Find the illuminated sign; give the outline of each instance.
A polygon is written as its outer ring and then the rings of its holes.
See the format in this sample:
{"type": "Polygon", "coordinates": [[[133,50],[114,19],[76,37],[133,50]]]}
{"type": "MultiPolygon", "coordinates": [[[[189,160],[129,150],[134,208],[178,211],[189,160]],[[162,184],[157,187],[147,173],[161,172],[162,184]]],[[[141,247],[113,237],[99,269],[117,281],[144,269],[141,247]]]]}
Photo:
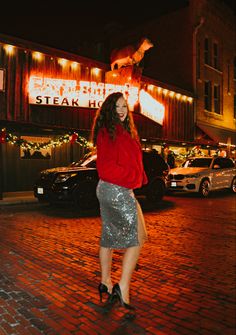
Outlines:
{"type": "Polygon", "coordinates": [[[29,82],[29,104],[46,105],[78,107],[83,107],[96,108],[100,107],[105,98],[110,94],[114,92],[121,92],[126,96],[130,109],[133,110],[133,106],[138,100],[138,87],[132,86],[130,84],[120,85],[82,81],[59,79],[31,76],[29,82]]]}
{"type": "Polygon", "coordinates": [[[139,87],[128,84],[120,85],[105,83],[100,83],[85,81],[68,80],[62,79],[47,78],[35,76],[31,76],[29,82],[29,104],[61,106],[80,107],[96,108],[100,107],[105,98],[110,94],[114,92],[122,92],[125,96],[128,102],[129,107],[131,111],[134,109],[134,105],[138,102],[140,103],[140,110],[143,115],[162,125],[163,123],[164,113],[165,109],[163,105],[156,100],[148,93],[143,90],[139,91],[139,87]]]}
{"type": "Polygon", "coordinates": [[[143,90],[140,91],[139,102],[140,100],[141,114],[142,114],[156,122],[162,125],[163,123],[165,109],[163,105],[156,100],[149,94],[143,90]]]}

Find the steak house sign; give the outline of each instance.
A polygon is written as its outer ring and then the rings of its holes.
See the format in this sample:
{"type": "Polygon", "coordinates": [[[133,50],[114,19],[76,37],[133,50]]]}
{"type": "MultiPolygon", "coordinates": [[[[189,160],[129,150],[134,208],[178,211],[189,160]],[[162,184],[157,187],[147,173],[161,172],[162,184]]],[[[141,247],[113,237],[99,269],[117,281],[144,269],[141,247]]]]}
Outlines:
{"type": "Polygon", "coordinates": [[[140,110],[143,115],[162,125],[163,123],[165,109],[163,105],[152,97],[152,96],[143,90],[139,91],[139,87],[128,84],[123,85],[119,85],[104,83],[100,83],[85,81],[68,80],[48,78],[35,76],[31,76],[29,82],[29,104],[63,106],[78,107],[99,108],[106,97],[110,94],[114,92],[120,91],[126,96],[130,110],[134,111],[134,105],[139,101],[141,108],[140,110]]]}
{"type": "Polygon", "coordinates": [[[139,90],[137,86],[131,86],[130,84],[120,85],[82,81],[59,79],[48,78],[35,76],[31,76],[29,82],[29,104],[45,105],[79,107],[83,107],[96,108],[100,107],[105,98],[111,93],[119,91],[126,95],[130,109],[133,110],[133,106],[138,100],[139,90]]]}

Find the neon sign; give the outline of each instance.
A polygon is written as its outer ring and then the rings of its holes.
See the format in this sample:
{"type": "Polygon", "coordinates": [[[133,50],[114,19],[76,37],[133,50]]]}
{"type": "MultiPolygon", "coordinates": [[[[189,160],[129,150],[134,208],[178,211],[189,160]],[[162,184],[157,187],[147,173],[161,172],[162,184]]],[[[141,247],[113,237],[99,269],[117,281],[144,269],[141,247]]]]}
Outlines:
{"type": "Polygon", "coordinates": [[[48,78],[35,76],[31,76],[29,82],[29,104],[63,106],[78,107],[99,108],[106,97],[110,94],[117,91],[121,92],[126,96],[130,110],[134,110],[134,106],[138,101],[140,104],[140,110],[143,115],[162,125],[164,116],[165,109],[163,105],[156,100],[148,93],[143,90],[139,91],[139,87],[128,84],[120,85],[98,82],[80,81],[72,80],[48,78]]]}
{"type": "Polygon", "coordinates": [[[138,88],[129,84],[119,85],[104,83],[99,83],[86,81],[82,81],[59,79],[31,76],[29,82],[29,104],[46,105],[78,107],[83,107],[96,108],[100,107],[105,98],[111,93],[119,91],[123,93],[127,98],[130,109],[133,110],[133,106],[138,100],[138,88]]]}
{"type": "Polygon", "coordinates": [[[139,101],[140,101],[141,113],[142,114],[156,122],[162,125],[163,123],[165,108],[162,104],[153,98],[150,94],[146,92],[142,89],[140,92],[139,101]]]}

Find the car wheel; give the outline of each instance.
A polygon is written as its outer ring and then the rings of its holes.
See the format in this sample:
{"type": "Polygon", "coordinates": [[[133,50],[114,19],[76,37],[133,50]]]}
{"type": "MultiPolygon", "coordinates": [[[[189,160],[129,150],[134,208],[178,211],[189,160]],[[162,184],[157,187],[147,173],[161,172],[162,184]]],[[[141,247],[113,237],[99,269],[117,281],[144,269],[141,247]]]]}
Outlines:
{"type": "Polygon", "coordinates": [[[161,201],[165,193],[165,187],[163,182],[159,180],[157,181],[156,181],[152,184],[150,186],[147,193],[146,192],[146,197],[148,201],[152,202],[152,203],[161,201]]]}
{"type": "Polygon", "coordinates": [[[234,178],[231,185],[231,191],[236,194],[236,178],[234,178]]]}
{"type": "Polygon", "coordinates": [[[199,188],[199,195],[202,197],[208,197],[210,192],[210,184],[209,180],[206,179],[202,181],[199,188]]]}

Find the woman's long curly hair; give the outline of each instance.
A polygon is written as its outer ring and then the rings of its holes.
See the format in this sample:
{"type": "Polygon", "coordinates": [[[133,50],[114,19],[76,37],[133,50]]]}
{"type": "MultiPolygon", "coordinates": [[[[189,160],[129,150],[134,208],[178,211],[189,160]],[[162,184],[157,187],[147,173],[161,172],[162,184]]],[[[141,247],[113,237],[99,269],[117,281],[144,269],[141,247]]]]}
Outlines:
{"type": "Polygon", "coordinates": [[[115,133],[116,129],[116,125],[119,124],[123,126],[123,128],[127,130],[133,138],[138,138],[137,130],[134,124],[132,113],[128,109],[128,113],[126,119],[122,122],[119,117],[116,111],[116,104],[118,99],[122,97],[125,99],[124,95],[120,92],[116,92],[109,95],[104,101],[101,107],[97,111],[93,122],[92,131],[92,136],[91,140],[96,147],[97,137],[98,133],[101,128],[106,128],[112,139],[115,139],[116,134],[115,133]]]}

